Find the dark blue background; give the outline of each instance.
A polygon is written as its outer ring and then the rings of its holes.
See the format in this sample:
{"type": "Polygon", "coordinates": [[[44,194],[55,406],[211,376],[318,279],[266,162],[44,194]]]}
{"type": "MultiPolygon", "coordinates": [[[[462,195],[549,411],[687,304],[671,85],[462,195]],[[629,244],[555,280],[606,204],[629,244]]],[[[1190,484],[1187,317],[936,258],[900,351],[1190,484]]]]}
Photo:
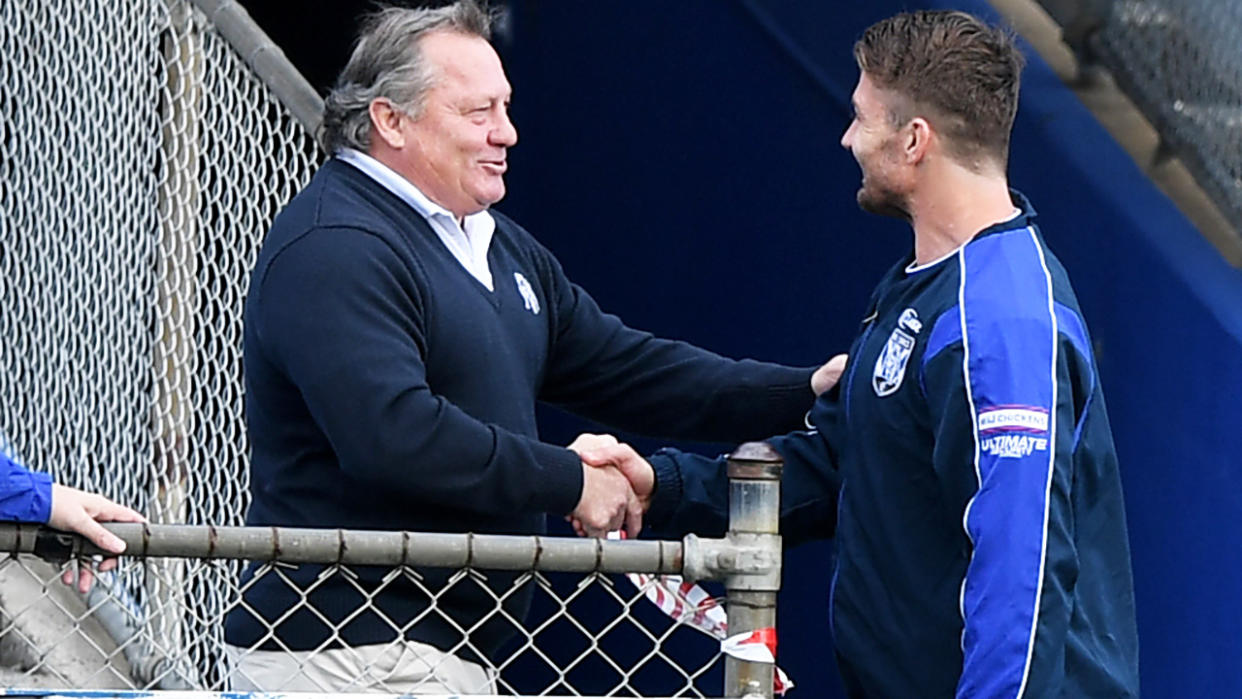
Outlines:
{"type": "MultiPolygon", "coordinates": [[[[497,41],[516,91],[513,112],[522,140],[511,153],[510,195],[500,205],[557,253],[571,277],[631,324],[732,355],[812,365],[847,347],[874,281],[912,244],[906,225],[862,214],[855,208],[858,168],[839,144],[856,75],[850,45],[868,24],[902,9],[950,5],[942,2],[794,0],[513,0],[510,30],[497,41]]],[[[1237,455],[1242,448],[1242,274],[1227,266],[1151,184],[1031,50],[1015,137],[1010,180],[1032,198],[1044,233],[1075,281],[1094,341],[1123,468],[1138,598],[1144,694],[1149,697],[1242,697],[1242,472],[1237,455]]],[[[780,609],[780,661],[799,684],[795,697],[838,696],[825,608],[832,550],[816,543],[789,552],[780,609]]],[[[289,2],[255,0],[247,5],[318,87],[325,87],[347,54],[348,21],[366,3],[305,0],[295,5],[300,22],[288,22],[289,2]]],[[[584,425],[549,410],[542,423],[548,441],[567,441],[584,425]]],[[[574,632],[559,628],[539,640],[559,653],[571,653],[574,632]]],[[[982,0],[962,0],[952,6],[994,16],[982,0]]],[[[529,665],[514,680],[545,679],[529,665]]],[[[636,652],[624,642],[609,651],[621,658],[636,652]]],[[[572,678],[589,684],[589,666],[572,678]]],[[[702,654],[702,642],[694,639],[688,652],[702,654]]],[[[726,446],[698,446],[711,454],[726,446]]]]}

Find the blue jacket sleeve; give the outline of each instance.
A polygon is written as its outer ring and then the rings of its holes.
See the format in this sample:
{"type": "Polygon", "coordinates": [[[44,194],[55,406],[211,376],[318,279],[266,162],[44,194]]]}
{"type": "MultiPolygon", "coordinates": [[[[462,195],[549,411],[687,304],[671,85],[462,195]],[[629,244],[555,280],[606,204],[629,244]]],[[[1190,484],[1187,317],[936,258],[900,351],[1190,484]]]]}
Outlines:
{"type": "Polygon", "coordinates": [[[625,326],[618,317],[603,312],[586,291],[569,281],[553,256],[532,240],[531,244],[540,256],[539,264],[555,308],[551,354],[540,398],[607,425],[653,437],[725,442],[759,439],[798,428],[815,397],[810,387],[811,368],[796,368],[758,361],[730,359],[683,342],[663,339],[625,326]]]}
{"type": "Polygon", "coordinates": [[[50,475],[29,471],[0,453],[0,520],[36,523],[46,523],[50,516],[52,483],[50,475]]]}
{"type": "MultiPolygon", "coordinates": [[[[838,405],[838,395],[836,389],[817,400],[809,416],[812,428],[766,439],[784,459],[781,486],[781,532],[786,544],[795,545],[806,540],[831,537],[835,527],[840,480],[837,464],[836,436],[838,405]]],[[[711,458],[664,448],[649,458],[657,478],[657,486],[647,518],[652,529],[668,535],[680,536],[689,533],[718,537],[727,529],[729,485],[725,457],[711,458]]]]}
{"type": "Polygon", "coordinates": [[[960,513],[970,553],[961,595],[963,665],[957,693],[961,697],[1043,696],[1050,687],[1056,688],[1064,671],[1064,651],[1076,565],[1070,497],[1076,405],[1085,400],[1085,392],[1071,380],[1071,358],[1058,331],[1047,283],[1037,265],[993,264],[972,266],[968,258],[961,306],[948,312],[957,338],[923,361],[924,381],[934,435],[933,465],[948,499],[960,513]]]}
{"type": "Polygon", "coordinates": [[[264,270],[251,309],[263,355],[296,385],[310,413],[331,444],[342,470],[389,492],[398,492],[415,502],[447,499],[484,514],[497,511],[567,513],[573,509],[581,493],[581,464],[575,453],[476,419],[430,388],[426,378],[424,325],[421,318],[421,296],[402,260],[380,238],[352,230],[350,245],[334,244],[330,236],[341,234],[335,229],[315,229],[281,251],[264,270]]]}

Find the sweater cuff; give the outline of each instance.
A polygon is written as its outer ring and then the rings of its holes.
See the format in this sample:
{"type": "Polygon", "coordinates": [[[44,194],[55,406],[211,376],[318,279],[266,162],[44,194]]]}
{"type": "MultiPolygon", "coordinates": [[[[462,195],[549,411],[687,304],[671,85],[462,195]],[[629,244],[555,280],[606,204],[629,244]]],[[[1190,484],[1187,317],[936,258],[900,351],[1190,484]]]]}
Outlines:
{"type": "MultiPolygon", "coordinates": [[[[797,379],[787,384],[770,386],[768,390],[768,398],[771,409],[782,415],[803,414],[811,408],[817,398],[811,384],[811,378],[818,367],[798,370],[797,379]]],[[[802,429],[799,427],[791,427],[791,429],[802,429]]]]}
{"type": "Polygon", "coordinates": [[[683,485],[680,471],[670,449],[661,449],[647,458],[655,474],[655,489],[645,519],[653,529],[661,529],[670,521],[682,499],[683,485]]]}
{"type": "Polygon", "coordinates": [[[534,447],[535,458],[540,466],[540,477],[532,481],[534,503],[536,508],[547,513],[559,516],[570,514],[576,507],[581,497],[583,485],[583,474],[582,463],[577,454],[566,448],[543,443],[536,443],[534,447]]]}

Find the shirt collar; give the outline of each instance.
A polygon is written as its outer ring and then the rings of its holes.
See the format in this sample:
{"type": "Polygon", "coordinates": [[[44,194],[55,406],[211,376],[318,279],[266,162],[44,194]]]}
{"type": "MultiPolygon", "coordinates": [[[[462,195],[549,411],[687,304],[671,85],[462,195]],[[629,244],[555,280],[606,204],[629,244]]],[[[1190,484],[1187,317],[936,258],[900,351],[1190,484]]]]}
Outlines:
{"type": "MultiPolygon", "coordinates": [[[[451,212],[430,199],[417,187],[407,179],[373,157],[359,150],[348,148],[341,148],[335,153],[335,157],[353,166],[369,176],[408,204],[426,219],[441,217],[446,218],[456,224],[458,219],[451,212]]],[[[475,230],[481,223],[487,229],[494,229],[494,222],[487,209],[465,216],[464,227],[467,231],[475,230]]]]}
{"type": "Polygon", "coordinates": [[[936,266],[960,252],[964,247],[979,238],[994,232],[1013,230],[1025,227],[1035,215],[1035,211],[1027,198],[1017,190],[1009,189],[1014,208],[1009,217],[984,229],[967,241],[936,259],[920,265],[912,260],[906,267],[904,272],[908,275],[916,274],[936,266]]]}

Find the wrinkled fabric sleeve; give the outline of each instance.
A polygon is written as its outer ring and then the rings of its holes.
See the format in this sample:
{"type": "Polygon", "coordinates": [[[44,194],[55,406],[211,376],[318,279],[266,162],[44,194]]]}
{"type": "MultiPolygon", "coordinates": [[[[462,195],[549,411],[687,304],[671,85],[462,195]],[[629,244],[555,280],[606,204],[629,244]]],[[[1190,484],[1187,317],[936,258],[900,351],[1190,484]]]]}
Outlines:
{"type": "Polygon", "coordinates": [[[35,523],[46,523],[50,517],[52,482],[50,475],[44,473],[32,472],[11,460],[0,452],[0,520],[35,523]]]}
{"type": "Polygon", "coordinates": [[[950,501],[960,507],[962,525],[971,549],[961,593],[963,667],[957,690],[958,697],[1042,696],[1048,687],[1056,687],[1064,670],[1064,651],[1076,565],[1070,498],[1076,403],[1085,400],[1069,379],[1071,360],[1059,336],[1047,274],[1039,263],[1034,243],[1000,237],[978,241],[959,261],[964,279],[958,305],[936,323],[943,341],[925,358],[922,377],[928,398],[935,444],[932,463],[950,501]]]}

